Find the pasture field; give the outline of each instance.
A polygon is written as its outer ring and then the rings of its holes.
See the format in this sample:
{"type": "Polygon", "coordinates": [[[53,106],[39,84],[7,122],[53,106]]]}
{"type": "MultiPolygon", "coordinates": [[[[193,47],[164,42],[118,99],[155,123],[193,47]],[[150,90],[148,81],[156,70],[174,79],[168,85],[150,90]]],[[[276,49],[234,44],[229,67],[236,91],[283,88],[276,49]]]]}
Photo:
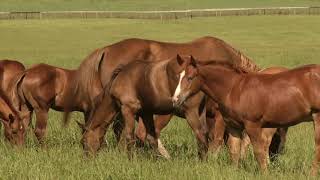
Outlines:
{"type": "Polygon", "coordinates": [[[196,0],[198,1],[190,0],[164,0],[160,1],[142,0],[27,0],[0,0],[0,11],[40,11],[75,10],[121,10],[125,11],[130,10],[177,10],[185,9],[206,8],[228,8],[251,7],[268,7],[291,6],[319,6],[320,4],[319,0],[269,0],[265,1],[261,0],[227,0],[196,0]]]}
{"type": "MultiPolygon", "coordinates": [[[[41,62],[68,68],[76,68],[84,57],[95,49],[129,37],[137,37],[169,41],[184,42],[206,35],[215,36],[225,40],[244,52],[262,67],[277,66],[293,67],[299,65],[310,63],[320,63],[320,16],[251,16],[249,17],[226,17],[185,19],[165,21],[155,20],[128,20],[114,19],[70,20],[28,20],[0,21],[0,58],[18,59],[28,66],[41,62]]],[[[278,161],[270,165],[270,172],[262,175],[257,169],[257,164],[251,154],[241,165],[239,169],[232,167],[226,150],[223,150],[219,156],[215,157],[210,156],[208,161],[202,162],[197,159],[197,148],[194,136],[184,119],[174,118],[167,128],[162,132],[161,138],[174,159],[168,161],[161,159],[154,158],[147,149],[141,150],[137,149],[133,160],[129,161],[125,153],[119,151],[115,144],[115,139],[110,131],[107,136],[109,145],[101,150],[96,158],[84,158],[80,144],[80,131],[74,120],[82,120],[82,114],[74,113],[69,128],[61,128],[62,113],[50,111],[48,132],[46,140],[47,148],[40,148],[35,141],[34,135],[29,131],[26,147],[21,149],[16,149],[7,144],[1,136],[0,145],[0,179],[128,179],[254,179],[311,179],[308,175],[314,155],[314,135],[312,123],[304,123],[289,129],[285,154],[280,156],[278,161]]]]}

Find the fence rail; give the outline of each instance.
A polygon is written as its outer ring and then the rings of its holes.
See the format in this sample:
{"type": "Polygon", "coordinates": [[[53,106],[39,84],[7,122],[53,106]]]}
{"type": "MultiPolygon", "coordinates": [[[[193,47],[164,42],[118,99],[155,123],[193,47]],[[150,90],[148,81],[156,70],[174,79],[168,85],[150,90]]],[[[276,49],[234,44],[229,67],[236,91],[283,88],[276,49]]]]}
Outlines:
{"type": "Polygon", "coordinates": [[[270,8],[240,8],[218,9],[195,9],[187,10],[165,11],[61,11],[27,12],[0,12],[0,19],[54,19],[87,18],[116,18],[139,19],[170,19],[189,18],[198,17],[221,16],[239,16],[262,15],[320,15],[320,7],[274,7],[270,8]]]}

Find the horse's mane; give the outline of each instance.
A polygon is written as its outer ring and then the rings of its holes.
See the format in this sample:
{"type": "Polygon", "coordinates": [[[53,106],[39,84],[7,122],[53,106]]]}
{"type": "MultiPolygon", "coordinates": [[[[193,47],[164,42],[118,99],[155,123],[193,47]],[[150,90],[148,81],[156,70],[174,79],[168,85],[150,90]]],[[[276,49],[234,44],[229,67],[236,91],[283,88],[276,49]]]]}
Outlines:
{"type": "Polygon", "coordinates": [[[205,61],[207,62],[200,61],[202,62],[198,62],[196,63],[202,66],[215,65],[217,65],[222,66],[232,70],[238,73],[251,73],[246,70],[248,69],[243,68],[243,67],[233,63],[226,61],[222,61],[212,60],[210,61],[205,61]]]}
{"type": "Polygon", "coordinates": [[[233,64],[237,64],[238,66],[243,68],[246,72],[256,72],[260,70],[260,69],[250,58],[246,56],[240,51],[231,46],[231,45],[220,39],[221,43],[231,52],[235,54],[236,56],[240,58],[240,61],[234,62],[233,63],[233,64]]]}

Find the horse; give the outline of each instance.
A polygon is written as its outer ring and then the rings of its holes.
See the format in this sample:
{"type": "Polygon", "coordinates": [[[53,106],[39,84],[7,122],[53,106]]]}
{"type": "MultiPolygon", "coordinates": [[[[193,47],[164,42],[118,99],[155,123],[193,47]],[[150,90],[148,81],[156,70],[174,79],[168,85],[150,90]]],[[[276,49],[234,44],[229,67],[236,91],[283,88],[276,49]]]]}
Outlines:
{"type": "MultiPolygon", "coordinates": [[[[101,93],[110,80],[112,75],[112,72],[121,64],[125,65],[129,63],[140,59],[145,61],[152,62],[160,61],[174,57],[176,54],[189,55],[189,53],[193,54],[201,61],[207,61],[211,59],[219,59],[222,61],[229,61],[245,68],[248,72],[260,70],[253,62],[253,61],[224,41],[218,38],[206,36],[194,40],[190,42],[182,43],[172,43],[141,39],[126,39],[100,49],[98,49],[91,53],[79,66],[79,76],[72,82],[78,91],[82,92],[82,96],[75,92],[69,92],[72,93],[68,95],[69,99],[74,99],[74,97],[84,96],[82,99],[87,102],[92,112],[94,105],[94,100],[97,96],[96,93],[91,93],[93,90],[101,93]]],[[[199,107],[204,96],[202,92],[196,97],[190,99],[181,110],[187,119],[192,120],[199,119],[199,107]]],[[[158,115],[158,118],[167,119],[171,117],[167,115],[164,118],[158,115]]],[[[72,101],[69,101],[69,105],[72,107],[72,101]]]]}
{"type": "MultiPolygon", "coordinates": [[[[69,91],[76,91],[75,87],[69,86],[73,84],[71,82],[78,74],[77,70],[71,70],[60,68],[45,64],[36,64],[31,67],[20,74],[14,81],[14,87],[11,94],[16,109],[27,111],[29,115],[24,117],[23,121],[25,126],[29,125],[31,122],[32,113],[34,110],[36,117],[36,121],[34,131],[35,134],[39,143],[43,144],[44,139],[46,132],[47,122],[48,116],[48,112],[50,108],[58,111],[64,111],[66,101],[65,95],[69,93],[69,91]]],[[[71,110],[76,111],[85,112],[86,103],[81,98],[77,98],[72,100],[74,104],[71,110]]]]}
{"type": "MultiPolygon", "coordinates": [[[[172,59],[152,63],[143,61],[135,61],[124,66],[122,66],[115,70],[113,77],[110,83],[110,89],[108,94],[113,98],[125,119],[125,125],[126,125],[124,133],[126,133],[127,143],[133,142],[133,138],[134,120],[136,116],[142,117],[143,122],[147,125],[146,132],[150,135],[149,140],[154,149],[158,149],[158,139],[159,135],[155,132],[155,123],[153,119],[153,114],[164,114],[175,113],[178,115],[184,117],[181,113],[175,111],[171,99],[174,94],[174,89],[177,85],[179,79],[181,70],[189,60],[188,58],[181,58],[178,54],[177,57],[172,59]]],[[[95,136],[94,129],[90,129],[91,123],[84,126],[87,132],[83,134],[82,143],[85,148],[85,152],[89,151],[94,153],[100,148],[96,145],[100,143],[92,143],[89,141],[96,142],[100,142],[93,139],[103,139],[102,136],[95,136]]],[[[203,132],[201,122],[197,121],[188,121],[189,124],[197,138],[199,146],[199,155],[203,159],[205,151],[200,148],[205,148],[206,144],[206,138],[203,132]]],[[[103,121],[101,113],[102,114],[103,109],[111,109],[108,107],[100,108],[101,105],[97,104],[99,110],[95,112],[100,115],[91,115],[93,120],[89,121],[95,124],[98,123],[94,121],[99,121],[108,125],[103,126],[94,124],[93,128],[102,127],[95,131],[103,132],[111,121],[107,119],[103,121]]],[[[108,97],[106,101],[111,101],[108,97]]],[[[109,116],[106,112],[104,116],[109,116]]]]}
{"type": "Polygon", "coordinates": [[[245,129],[252,143],[255,157],[258,163],[260,168],[263,172],[267,170],[267,139],[262,134],[263,129],[279,127],[286,127],[309,121],[312,117],[314,123],[315,133],[316,156],[313,162],[311,171],[311,175],[317,175],[320,162],[320,98],[319,94],[320,88],[320,65],[306,65],[276,74],[243,73],[242,68],[236,66],[229,63],[216,62],[199,65],[193,58],[184,70],[185,74],[178,87],[181,87],[177,99],[174,100],[175,105],[179,106],[187,99],[199,91],[203,91],[211,98],[218,103],[221,111],[225,118],[223,118],[230,129],[233,136],[240,137],[241,131],[245,129]]]}
{"type": "Polygon", "coordinates": [[[21,118],[19,112],[13,107],[12,102],[10,98],[10,90],[12,87],[12,81],[19,73],[23,72],[25,68],[20,62],[13,60],[1,60],[0,63],[0,117],[4,126],[4,133],[6,140],[15,145],[20,146],[24,144],[24,140],[23,136],[25,135],[25,129],[21,122],[21,118]]]}
{"type": "MultiPolygon", "coordinates": [[[[207,99],[205,106],[206,111],[204,111],[206,115],[206,121],[208,129],[209,150],[213,153],[218,153],[224,141],[229,147],[231,153],[233,150],[235,148],[232,137],[231,135],[230,139],[226,130],[222,115],[219,111],[217,103],[210,99],[207,99]]],[[[283,151],[284,146],[286,139],[287,128],[278,128],[275,135],[274,131],[268,132],[267,136],[272,138],[271,145],[269,151],[269,155],[273,160],[276,155],[283,151]]],[[[159,136],[162,129],[166,127],[172,115],[172,114],[166,116],[163,115],[154,120],[156,132],[159,136]]],[[[241,151],[240,155],[241,159],[244,159],[247,150],[250,143],[249,137],[244,133],[243,139],[241,143],[241,151]]],[[[138,126],[136,133],[139,139],[137,140],[142,140],[146,139],[147,135],[146,130],[144,126],[142,121],[139,121],[138,126]]],[[[272,68],[267,68],[259,71],[259,73],[272,74],[282,72],[289,69],[282,67],[270,67],[272,68]]],[[[160,144],[161,148],[161,152],[164,152],[168,158],[169,155],[165,148],[160,144]]],[[[162,143],[159,140],[158,143],[162,143]]]]}

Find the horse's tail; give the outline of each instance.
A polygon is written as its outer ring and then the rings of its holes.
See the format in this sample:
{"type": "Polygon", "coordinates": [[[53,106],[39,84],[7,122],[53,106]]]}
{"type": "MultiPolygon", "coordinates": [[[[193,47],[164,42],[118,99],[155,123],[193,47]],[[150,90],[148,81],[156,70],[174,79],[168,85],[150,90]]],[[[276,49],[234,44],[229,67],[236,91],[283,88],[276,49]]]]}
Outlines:
{"type": "MultiPolygon", "coordinates": [[[[76,97],[79,96],[87,96],[90,92],[93,85],[98,81],[102,84],[100,80],[100,66],[105,56],[105,52],[104,49],[96,49],[96,50],[86,57],[80,65],[76,72],[76,74],[73,78],[71,83],[70,86],[71,87],[65,95],[65,102],[66,102],[64,106],[65,107],[64,111],[63,124],[66,127],[69,121],[70,114],[72,110],[74,99],[79,98],[83,98],[81,97],[76,97]]],[[[90,99],[90,103],[92,104],[94,100],[95,99],[90,99]]]]}

